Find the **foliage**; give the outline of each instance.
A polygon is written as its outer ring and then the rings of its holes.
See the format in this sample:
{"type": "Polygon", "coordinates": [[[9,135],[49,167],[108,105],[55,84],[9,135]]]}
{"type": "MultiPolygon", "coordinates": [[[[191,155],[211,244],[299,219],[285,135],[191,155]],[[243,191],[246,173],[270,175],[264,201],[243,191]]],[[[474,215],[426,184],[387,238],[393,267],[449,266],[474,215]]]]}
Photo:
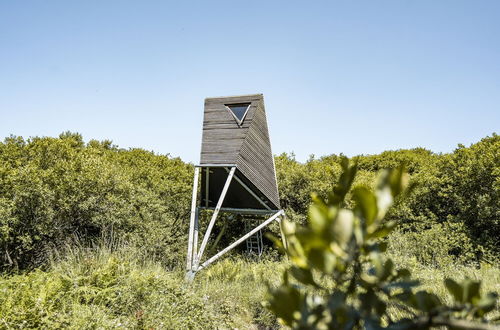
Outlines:
{"type": "Polygon", "coordinates": [[[175,273],[167,272],[160,264],[141,260],[140,256],[132,254],[137,248],[113,251],[101,245],[89,251],[85,249],[72,247],[66,251],[65,256],[53,264],[47,273],[39,270],[0,279],[0,328],[59,328],[82,329],[109,328],[144,329],[158,328],[181,329],[200,329],[221,327],[230,320],[223,318],[200,296],[185,286],[181,277],[175,273]]]}
{"type": "Polygon", "coordinates": [[[398,254],[410,258],[414,258],[420,263],[438,268],[442,268],[452,264],[467,264],[471,260],[476,258],[477,249],[471,239],[468,235],[462,223],[448,222],[434,224],[428,229],[417,231],[412,231],[396,230],[388,236],[389,250],[392,254],[398,254]]]}
{"type": "MultiPolygon", "coordinates": [[[[178,159],[139,149],[122,150],[107,140],[84,143],[81,135],[67,132],[57,138],[37,137],[26,139],[11,136],[0,144],[0,269],[5,271],[0,280],[0,328],[57,328],[141,328],[164,327],[169,328],[198,327],[201,323],[206,328],[278,328],[276,317],[259,304],[267,290],[265,282],[280,289],[279,272],[290,265],[271,254],[260,262],[238,258],[226,259],[201,273],[192,287],[184,286],[182,270],[185,250],[193,167],[178,159]],[[95,245],[103,241],[112,243],[103,248],[95,245]],[[42,266],[31,272],[22,271],[42,266]]],[[[439,283],[460,273],[474,279],[460,283],[465,287],[477,288],[477,279],[481,277],[488,290],[499,291],[500,272],[495,264],[500,254],[499,237],[500,138],[494,134],[469,147],[460,146],[451,154],[436,154],[424,149],[399,150],[353,157],[358,164],[357,175],[350,179],[342,173],[342,154],[309,159],[305,164],[296,161],[293,154],[282,154],[275,158],[282,205],[295,226],[306,223],[311,202],[321,216],[321,205],[342,210],[342,219],[350,211],[354,221],[361,221],[360,198],[378,199],[377,170],[384,168],[397,168],[401,162],[406,162],[414,189],[403,198],[395,197],[393,206],[377,226],[400,225],[381,241],[363,236],[367,243],[357,269],[345,259],[347,254],[334,255],[348,248],[337,245],[322,265],[325,269],[345,267],[346,280],[338,287],[330,274],[321,276],[322,271],[314,267],[311,272],[315,285],[300,284],[306,288],[296,289],[304,300],[304,316],[333,292],[332,286],[349,297],[342,306],[357,309],[365,314],[357,320],[388,326],[416,314],[425,322],[430,314],[413,307],[410,297],[394,303],[380,286],[369,283],[350,295],[346,292],[355,270],[364,275],[355,279],[355,283],[376,278],[377,266],[390,264],[387,258],[377,259],[373,256],[389,242],[388,253],[395,264],[404,265],[420,280],[429,297],[440,297],[434,321],[450,306],[459,309],[464,305],[439,283]],[[361,301],[366,298],[373,299],[373,307],[363,307],[361,301]],[[386,306],[384,317],[378,315],[375,306],[386,306]],[[341,202],[330,193],[334,189],[344,197],[341,202]],[[314,200],[309,196],[317,192],[314,200]]],[[[225,244],[241,234],[237,219],[224,221],[226,226],[214,228],[214,234],[226,230],[220,244],[225,244]]],[[[289,283],[301,282],[306,271],[294,264],[287,273],[289,283]]],[[[409,280],[402,273],[397,285],[388,289],[389,295],[410,292],[410,287],[396,287],[409,280]]],[[[466,317],[477,316],[477,297],[466,303],[466,317]]],[[[393,283],[398,273],[394,267],[383,283],[393,283]]],[[[316,233],[297,226],[294,230],[309,235],[316,233]]],[[[325,223],[340,215],[326,214],[325,223]]],[[[277,225],[268,229],[277,234],[281,231],[277,225]]],[[[448,311],[446,322],[458,312],[448,311]]],[[[333,237],[321,236],[320,243],[333,237]]]]}
{"type": "Polygon", "coordinates": [[[26,140],[19,137],[9,137],[0,146],[0,269],[26,268],[44,264],[50,251],[77,237],[81,241],[94,241],[100,237],[117,237],[128,241],[147,250],[149,254],[159,256],[171,267],[175,266],[184,247],[186,224],[188,218],[192,167],[180,160],[158,155],[139,149],[123,150],[111,145],[109,141],[98,142],[94,140],[85,145],[79,134],[65,133],[58,138],[34,138],[26,140]]]}
{"type": "MultiPolygon", "coordinates": [[[[449,245],[443,248],[442,255],[449,254],[446,258],[465,263],[476,263],[485,258],[492,262],[498,262],[500,254],[499,240],[500,234],[500,203],[498,203],[500,191],[500,137],[494,134],[469,147],[460,146],[451,154],[436,154],[421,148],[406,150],[386,151],[377,155],[362,155],[351,158],[359,165],[353,188],[362,186],[374,191],[376,184],[376,173],[381,168],[396,168],[402,163],[406,164],[410,180],[415,187],[411,195],[395,200],[393,206],[387,215],[387,219],[397,221],[403,234],[411,240],[422,235],[429,238],[440,232],[446,233],[449,245]],[[456,247],[465,242],[462,249],[456,247]]],[[[332,155],[316,159],[312,157],[305,163],[296,162],[293,154],[282,154],[276,157],[276,163],[281,202],[292,221],[302,224],[306,222],[307,210],[312,201],[310,196],[313,192],[325,199],[340,177],[342,156],[332,155]]],[[[351,208],[355,205],[350,192],[346,196],[346,207],[351,208]]],[[[425,262],[429,260],[428,256],[422,255],[418,257],[425,262]]],[[[434,254],[423,249],[419,253],[434,254]]]]}
{"type": "Polygon", "coordinates": [[[261,303],[267,290],[265,281],[278,283],[280,278],[279,270],[284,268],[285,264],[265,259],[256,261],[234,258],[225,259],[200,273],[195,282],[188,286],[184,279],[184,271],[168,271],[158,262],[153,260],[142,250],[122,242],[110,241],[102,242],[98,245],[88,248],[74,244],[68,245],[56,255],[51,256],[50,265],[46,271],[38,270],[16,275],[0,277],[0,329],[30,328],[109,329],[187,329],[278,328],[277,320],[261,303]]]}
{"type": "Polygon", "coordinates": [[[313,203],[309,208],[309,222],[306,227],[285,221],[283,227],[287,243],[286,250],[293,265],[284,272],[282,285],[270,290],[269,308],[285,324],[294,328],[350,329],[355,328],[426,329],[443,325],[455,328],[472,329],[489,327],[480,323],[472,323],[465,320],[476,319],[484,321],[485,315],[495,308],[497,297],[495,293],[481,294],[479,281],[465,279],[458,283],[451,279],[445,279],[444,284],[455,300],[452,305],[447,305],[437,295],[424,290],[414,292],[419,283],[412,278],[409,269],[397,269],[392,260],[384,255],[387,245],[382,239],[395,229],[397,221],[384,219],[395,198],[403,193],[409,179],[402,167],[383,172],[374,192],[363,186],[355,188],[351,194],[355,204],[352,209],[345,208],[345,200],[354,181],[357,170],[356,166],[350,167],[346,158],[342,162],[343,172],[338,182],[326,199],[313,195],[313,203]],[[391,318],[390,309],[398,309],[407,313],[406,317],[395,319],[391,318]]]}
{"type": "MultiPolygon", "coordinates": [[[[81,246],[68,245],[56,255],[51,257],[50,265],[46,271],[39,270],[18,275],[0,277],[0,328],[29,328],[28,325],[39,324],[43,328],[53,328],[64,321],[64,328],[89,328],[110,329],[115,328],[154,329],[170,326],[181,329],[190,325],[195,328],[194,322],[204,321],[204,328],[277,329],[279,325],[274,315],[260,304],[267,292],[266,281],[274,288],[280,284],[282,271],[291,265],[286,261],[273,261],[266,258],[256,261],[239,257],[227,258],[200,272],[191,286],[184,285],[184,271],[168,271],[158,262],[153,261],[139,248],[122,243],[106,241],[90,249],[81,246]],[[73,286],[63,288],[55,301],[49,292],[55,292],[60,288],[57,284],[63,278],[69,280],[73,286]],[[124,297],[118,305],[112,298],[103,300],[101,296],[107,292],[119,293],[124,297]],[[86,301],[73,301],[84,294],[86,301]],[[196,309],[207,314],[201,319],[196,309]],[[138,289],[142,296],[133,293],[138,289]],[[161,288],[155,288],[156,283],[160,283],[161,288]],[[183,307],[186,313],[178,312],[183,307]],[[199,308],[200,301],[204,305],[199,308]]],[[[439,296],[444,301],[452,303],[452,298],[447,295],[441,281],[447,277],[463,274],[471,278],[483,278],[483,289],[500,291],[500,269],[484,265],[479,270],[473,267],[453,265],[438,269],[426,266],[411,258],[397,254],[393,254],[394,263],[406,267],[421,281],[424,288],[439,296]]],[[[391,309],[391,318],[407,316],[391,309]]],[[[500,315],[498,307],[495,314],[500,315]]]]}
{"type": "MultiPolygon", "coordinates": [[[[77,237],[79,241],[90,244],[100,237],[117,237],[139,246],[171,268],[181,266],[184,255],[193,167],[177,159],[138,149],[122,150],[106,140],[84,143],[81,135],[67,132],[58,138],[36,137],[28,139],[13,136],[0,143],[0,270],[26,269],[44,265],[50,251],[77,237]]],[[[494,134],[469,147],[460,146],[454,153],[440,155],[421,148],[406,150],[387,151],[377,155],[364,155],[353,157],[359,165],[353,188],[362,187],[375,190],[377,169],[388,167],[393,168],[405,161],[412,181],[417,185],[412,194],[397,201],[386,217],[401,224],[400,231],[407,241],[406,248],[416,247],[409,243],[421,237],[430,239],[441,233],[446,234],[446,243],[439,252],[435,243],[427,248],[412,249],[414,255],[423,262],[439,265],[451,260],[463,263],[478,263],[482,258],[496,263],[499,257],[500,215],[499,200],[500,176],[500,138],[494,134]],[[434,256],[444,257],[436,262],[434,256]]],[[[282,154],[275,157],[282,206],[291,220],[300,224],[305,224],[312,191],[325,198],[339,179],[341,171],[341,156],[333,155],[317,158],[312,157],[305,163],[297,162],[293,154],[282,154]]],[[[221,245],[241,234],[234,226],[221,227],[219,221],[214,229],[214,234],[226,229],[221,245]]],[[[346,207],[353,208],[352,189],[346,196],[346,207]]],[[[280,233],[278,228],[270,228],[276,234],[280,233]]]]}
{"type": "Polygon", "coordinates": [[[443,165],[442,174],[448,182],[449,193],[445,197],[444,203],[449,202],[453,205],[450,215],[464,223],[470,232],[472,237],[482,244],[492,248],[496,253],[500,253],[500,243],[498,239],[500,234],[500,137],[495,134],[491,137],[486,138],[468,148],[461,145],[443,165]]]}
{"type": "MultiPolygon", "coordinates": [[[[192,167],[177,160],[138,149],[128,150],[119,149],[108,141],[91,141],[85,145],[78,134],[63,133],[59,139],[45,138],[24,139],[16,137],[7,138],[0,146],[0,230],[1,254],[4,268],[33,266],[43,264],[48,251],[65,243],[71,235],[90,242],[101,236],[119,236],[135,242],[163,260],[172,267],[182,260],[192,167]]],[[[497,257],[498,205],[498,136],[495,134],[468,148],[461,146],[453,154],[437,155],[423,149],[391,151],[376,155],[355,157],[359,164],[358,174],[353,185],[374,188],[375,170],[386,166],[393,167],[401,161],[406,161],[411,171],[411,181],[419,184],[411,196],[396,202],[387,217],[403,224],[398,241],[403,251],[423,262],[440,266],[450,261],[467,262],[486,252],[493,258],[497,257]],[[445,244],[437,244],[433,238],[440,235],[445,244]],[[426,240],[427,244],[413,244],[419,240],[426,240]]],[[[276,157],[280,194],[288,216],[297,223],[304,223],[312,191],[318,191],[319,196],[326,197],[340,174],[340,156],[333,155],[316,159],[312,157],[304,164],[297,162],[292,155],[283,154],[276,157]]],[[[352,197],[348,193],[345,205],[352,207],[352,197]]],[[[391,240],[398,238],[392,234],[391,240]]]]}

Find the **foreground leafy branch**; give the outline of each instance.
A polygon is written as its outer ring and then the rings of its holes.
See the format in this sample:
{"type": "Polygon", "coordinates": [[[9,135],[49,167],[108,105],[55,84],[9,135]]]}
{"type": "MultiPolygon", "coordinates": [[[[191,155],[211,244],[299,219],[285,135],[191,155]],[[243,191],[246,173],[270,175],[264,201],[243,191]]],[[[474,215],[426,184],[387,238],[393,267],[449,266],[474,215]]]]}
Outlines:
{"type": "Polygon", "coordinates": [[[287,244],[286,249],[292,264],[284,273],[282,285],[271,290],[267,305],[282,323],[296,329],[381,329],[426,329],[442,326],[454,329],[499,329],[494,325],[486,323],[485,315],[494,309],[497,299],[496,293],[481,294],[479,281],[468,279],[458,282],[447,278],[444,283],[454,300],[453,304],[447,305],[435,294],[422,290],[416,292],[419,282],[411,278],[409,270],[396,268],[392,260],[384,255],[387,245],[382,239],[395,229],[396,222],[384,220],[386,213],[396,197],[406,191],[408,178],[403,167],[382,172],[375,192],[363,187],[354,188],[351,193],[356,206],[352,209],[346,209],[344,202],[356,175],[356,166],[350,166],[345,158],[342,163],[343,171],[339,181],[326,200],[314,195],[308,214],[309,222],[305,227],[286,221],[282,222],[287,244]],[[404,315],[395,320],[393,315],[404,315]]]}

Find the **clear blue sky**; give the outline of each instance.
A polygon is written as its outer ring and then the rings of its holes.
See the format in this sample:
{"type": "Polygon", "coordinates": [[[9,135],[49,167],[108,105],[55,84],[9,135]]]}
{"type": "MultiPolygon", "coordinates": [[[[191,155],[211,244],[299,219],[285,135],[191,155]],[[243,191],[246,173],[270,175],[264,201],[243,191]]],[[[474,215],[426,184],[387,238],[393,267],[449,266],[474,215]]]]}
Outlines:
{"type": "Polygon", "coordinates": [[[450,152],[460,143],[468,145],[498,130],[500,122],[500,1],[293,1],[29,1],[2,0],[0,4],[0,136],[55,136],[66,130],[82,133],[85,139],[111,139],[122,148],[138,147],[170,154],[195,163],[199,161],[203,104],[204,97],[264,93],[274,154],[293,151],[302,162],[311,154],[318,156],[341,152],[348,155],[377,153],[389,149],[424,147],[437,152],[450,152]]]}

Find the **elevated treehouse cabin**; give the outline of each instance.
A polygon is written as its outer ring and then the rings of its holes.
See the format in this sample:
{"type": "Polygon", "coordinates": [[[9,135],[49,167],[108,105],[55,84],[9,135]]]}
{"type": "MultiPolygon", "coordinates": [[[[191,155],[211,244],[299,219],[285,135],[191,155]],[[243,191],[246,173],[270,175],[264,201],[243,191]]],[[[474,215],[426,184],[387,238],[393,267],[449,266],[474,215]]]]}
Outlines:
{"type": "Polygon", "coordinates": [[[187,263],[188,273],[191,277],[199,270],[207,266],[224,254],[244,241],[247,241],[247,248],[253,246],[252,237],[258,247],[260,242],[259,254],[262,252],[261,247],[262,238],[260,229],[275,220],[279,221],[284,214],[280,207],[273,154],[271,148],[263,97],[262,93],[252,95],[205,98],[201,156],[200,164],[195,168],[187,263]],[[271,216],[232,244],[200,265],[212,228],[220,211],[250,216],[271,216]],[[213,210],[212,216],[198,252],[198,219],[200,210],[213,210]],[[200,198],[198,199],[198,184],[200,184],[200,198]]]}

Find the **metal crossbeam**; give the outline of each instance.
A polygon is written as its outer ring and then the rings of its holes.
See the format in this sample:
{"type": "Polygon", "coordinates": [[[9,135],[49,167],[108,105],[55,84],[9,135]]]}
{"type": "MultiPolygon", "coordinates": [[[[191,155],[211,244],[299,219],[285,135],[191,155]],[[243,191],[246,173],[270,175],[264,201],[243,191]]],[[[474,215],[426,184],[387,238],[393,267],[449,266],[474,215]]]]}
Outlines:
{"type": "MultiPolygon", "coordinates": [[[[220,211],[231,213],[242,214],[263,215],[273,214],[279,211],[280,210],[267,210],[259,209],[239,208],[227,208],[223,207],[219,209],[221,210],[220,211]]],[[[204,210],[213,210],[216,208],[212,207],[202,207],[199,209],[204,210]]]]}
{"type": "Polygon", "coordinates": [[[198,164],[200,165],[195,165],[195,167],[223,167],[227,168],[236,167],[236,164],[198,164]]]}

